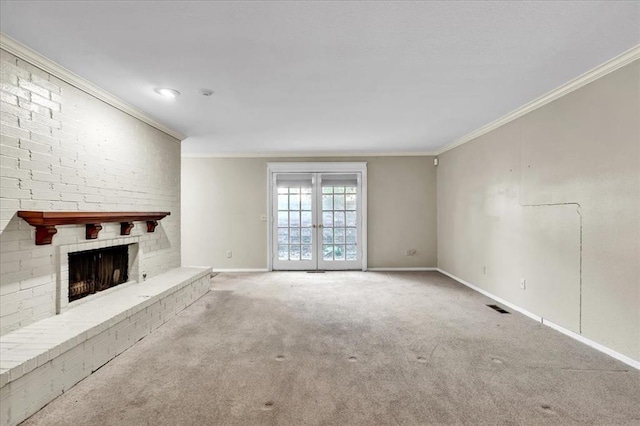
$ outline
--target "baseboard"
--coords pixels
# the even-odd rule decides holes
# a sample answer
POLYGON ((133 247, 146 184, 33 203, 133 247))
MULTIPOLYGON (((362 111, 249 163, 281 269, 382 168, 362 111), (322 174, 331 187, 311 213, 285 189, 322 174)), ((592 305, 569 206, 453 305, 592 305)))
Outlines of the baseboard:
POLYGON ((435 267, 377 267, 375 268, 367 268, 367 271, 374 272, 391 272, 412 271, 436 271, 439 269, 435 267))
POLYGON ((538 322, 543 322, 543 318, 526 310, 493 294, 458 277, 440 268, 436 268, 440 273, 444 274, 466 286, 508 307, 513 310, 518 312, 528 317, 533 319, 538 322))
POLYGON ((543 319, 542 323, 557 331, 570 337, 582 343, 608 355, 636 369, 640 370, 640 361, 637 361, 625 355, 615 351, 607 347, 570 330, 564 328, 550 321, 543 319))
MULTIPOLYGON (((434 267, 380 267, 378 268, 368 268, 367 271, 376 272, 385 272, 418 271, 438 271, 438 268, 434 267)), ((268 268, 217 268, 213 267, 211 272, 218 273, 227 272, 231 273, 252 272, 269 272, 268 268)))
POLYGON ((433 268, 441 273, 478 292, 504 305, 553 329, 580 342, 612 357, 634 368, 640 370, 640 362, 589 339, 581 335, 556 324, 526 310, 470 283, 440 268, 433 268))

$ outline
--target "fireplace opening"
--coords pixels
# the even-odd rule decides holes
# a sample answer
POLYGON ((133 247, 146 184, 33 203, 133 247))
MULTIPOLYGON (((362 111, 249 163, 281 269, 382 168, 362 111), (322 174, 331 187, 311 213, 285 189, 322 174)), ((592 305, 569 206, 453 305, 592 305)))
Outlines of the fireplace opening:
POLYGON ((118 285, 127 282, 128 278, 129 252, 128 245, 118 246, 72 253, 68 254, 69 262, 69 302, 71 302, 118 285))

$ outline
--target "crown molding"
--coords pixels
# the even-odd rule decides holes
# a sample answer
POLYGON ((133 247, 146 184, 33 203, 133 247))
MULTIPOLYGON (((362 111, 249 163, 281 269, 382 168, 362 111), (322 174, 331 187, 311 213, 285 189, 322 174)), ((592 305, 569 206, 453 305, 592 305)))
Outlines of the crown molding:
POLYGON ((625 52, 564 84, 537 98, 496 120, 487 124, 472 132, 444 146, 435 155, 440 155, 450 150, 473 140, 523 116, 549 103, 574 91, 636 60, 640 59, 640 45, 636 45, 625 52))
POLYGON ((297 153, 283 153, 275 152, 271 153, 239 152, 233 152, 229 153, 182 153, 182 158, 308 158, 337 157, 337 158, 348 157, 420 157, 425 156, 429 157, 437 155, 435 152, 319 152, 297 153))
POLYGON ((181 141, 186 138, 186 136, 160 123, 140 110, 119 98, 76 74, 28 47, 0 32, 0 48, 60 79, 86 93, 159 130, 181 141))

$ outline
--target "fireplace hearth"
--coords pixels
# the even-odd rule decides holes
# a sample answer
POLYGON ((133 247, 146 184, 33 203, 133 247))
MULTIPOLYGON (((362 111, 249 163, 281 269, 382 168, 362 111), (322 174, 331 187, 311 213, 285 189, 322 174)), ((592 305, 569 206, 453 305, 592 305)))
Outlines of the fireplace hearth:
POLYGON ((128 245, 121 245, 112 247, 76 252, 68 254, 69 266, 69 276, 68 301, 71 302, 101 291, 111 288, 128 281, 129 250, 128 245))

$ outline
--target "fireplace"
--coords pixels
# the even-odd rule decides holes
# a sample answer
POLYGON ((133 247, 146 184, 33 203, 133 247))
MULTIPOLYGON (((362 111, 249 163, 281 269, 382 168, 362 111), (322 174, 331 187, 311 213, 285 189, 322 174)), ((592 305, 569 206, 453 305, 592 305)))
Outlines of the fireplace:
MULTIPOLYGON (((129 236, 120 236, 112 239, 84 241, 70 244, 63 244, 58 246, 57 260, 56 295, 56 313, 62 313, 74 307, 103 295, 102 290, 109 289, 115 286, 121 286, 143 282, 146 274, 143 252, 138 234, 129 236), (104 268, 110 265, 105 259, 105 252, 108 248, 122 250, 121 257, 126 250, 126 269, 122 268, 124 261, 114 268, 121 271, 114 276, 114 269, 111 265, 110 277, 104 278, 107 274, 104 268), (90 254, 92 257, 77 261, 76 255, 90 254), (104 253, 95 259, 96 264, 91 265, 94 261, 93 255, 100 252, 104 253), (98 260, 104 269, 99 269, 98 260), (97 285, 98 279, 101 284, 97 285)), ((106 224, 105 232, 117 233, 120 228, 119 224, 106 224)), ((120 287, 112 289, 116 292, 120 287)))
POLYGON ((129 245, 120 245, 111 247, 68 253, 69 270, 68 291, 68 301, 71 302, 101 291, 111 288, 128 281, 129 269, 129 245))

